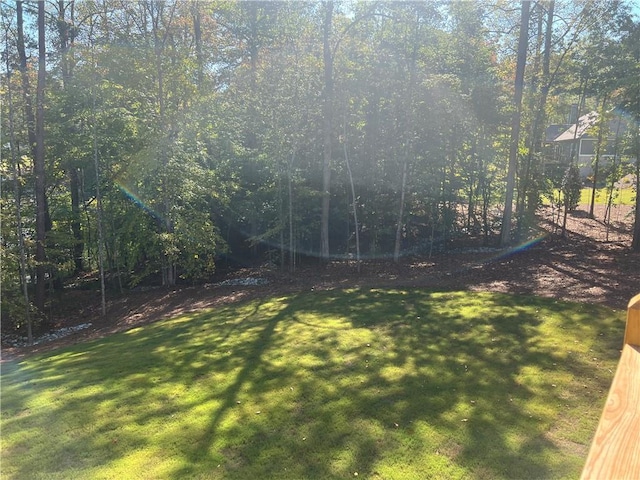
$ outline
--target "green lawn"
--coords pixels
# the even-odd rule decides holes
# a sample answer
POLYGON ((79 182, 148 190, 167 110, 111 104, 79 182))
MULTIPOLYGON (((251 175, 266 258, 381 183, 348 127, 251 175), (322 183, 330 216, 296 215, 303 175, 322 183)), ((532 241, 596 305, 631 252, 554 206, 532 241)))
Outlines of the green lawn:
MULTIPOLYGON (((635 205, 635 191, 631 188, 625 188, 623 189, 615 189, 612 204, 615 206, 620 205, 631 206, 635 205)), ((600 188, 596 190, 595 205, 607 205, 609 196, 608 188, 600 188)), ((582 205, 590 205, 591 202, 592 188, 586 187, 581 189, 581 194, 579 204, 582 205)), ((551 200, 547 195, 543 195, 542 200, 543 205, 551 205, 551 200)), ((554 195, 556 199, 559 195, 558 190, 554 190, 554 195)))
MULTIPOLYGON (((622 189, 614 189, 612 204, 615 205, 625 205, 629 206, 634 205, 635 199, 635 191, 631 188, 626 188, 622 189)), ((596 190, 595 204, 607 205, 609 197, 609 192, 608 188, 601 188, 596 190)), ((591 201, 592 192, 592 188, 583 188, 581 191, 581 196, 580 203, 588 205, 591 201)))
POLYGON ((617 363, 624 329, 624 313, 598 307, 531 297, 476 293, 411 290, 348 290, 310 293, 239 304, 160 322, 96 341, 2 365, 2 479, 185 479, 266 479, 578 478, 617 363))

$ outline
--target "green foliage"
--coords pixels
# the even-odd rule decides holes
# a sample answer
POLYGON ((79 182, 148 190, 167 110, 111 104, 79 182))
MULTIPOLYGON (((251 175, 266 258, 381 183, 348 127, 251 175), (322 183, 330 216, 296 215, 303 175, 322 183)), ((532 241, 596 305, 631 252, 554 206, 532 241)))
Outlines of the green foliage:
POLYGON ((580 177, 579 169, 573 163, 565 172, 561 187, 565 208, 569 211, 575 210, 579 204, 581 196, 582 186, 582 181, 580 177))
MULTIPOLYGON (((133 284, 172 267, 187 280, 203 279, 212 273, 216 257, 227 251, 241 260, 267 250, 291 248, 290 260, 301 254, 318 255, 323 184, 323 87, 333 85, 330 201, 329 237, 332 254, 349 253, 353 245, 352 199, 345 158, 346 151, 353 176, 363 255, 388 255, 394 251, 396 230, 401 230, 404 253, 419 252, 427 241, 482 233, 486 243, 495 229, 496 209, 503 204, 517 20, 509 9, 478 2, 359 2, 336 5, 330 39, 334 70, 332 79, 324 79, 322 19, 320 4, 305 2, 107 2, 103 5, 93 2, 47 4, 48 38, 46 106, 46 190, 52 229, 48 232, 47 255, 52 271, 65 278, 75 273, 79 248, 84 269, 98 269, 98 216, 103 218, 107 273, 122 275, 133 284), (398 222, 405 167, 403 218, 398 222), (101 190, 102 212, 97 210, 97 186, 101 190)), ((531 136, 543 85, 549 81, 549 96, 541 123, 563 123, 585 77, 589 77, 583 109, 594 108, 604 95, 633 115, 637 110, 637 23, 631 21, 624 3, 611 1, 557 5, 550 56, 551 79, 542 74, 544 10, 539 3, 533 10, 522 126, 523 136, 531 136)), ((6 54, 2 77, 2 132, 9 132, 9 118, 13 119, 15 146, 2 142, 2 160, 20 158, 26 225, 35 223, 34 192, 25 107, 34 92, 22 92, 12 7, 1 11, 6 54), (9 113, 9 86, 13 95, 9 113)), ((522 154, 533 153, 531 162, 520 168, 519 188, 532 210, 551 171, 537 155, 535 141, 524 137, 522 154)), ((27 38, 27 57, 35 58, 34 39, 27 38)), ((629 141, 622 150, 627 159, 635 154, 629 141)), ((18 272, 14 256, 3 268, 18 272)), ((33 81, 36 64, 28 63, 26 72, 33 81)), ((553 181, 560 185, 565 162, 553 181)), ((11 202, 11 192, 3 190, 3 201, 11 202)), ((33 19, 31 9, 26 9, 26 25, 33 19)), ((34 243, 28 243, 28 255, 33 256, 34 243)))
POLYGON ((571 478, 580 474, 617 360, 619 344, 624 328, 623 314, 600 307, 558 302, 548 299, 479 293, 359 289, 321 292, 259 300, 177 317, 98 340, 2 365, 2 478, 128 478, 323 479, 384 477, 389 478, 571 478))

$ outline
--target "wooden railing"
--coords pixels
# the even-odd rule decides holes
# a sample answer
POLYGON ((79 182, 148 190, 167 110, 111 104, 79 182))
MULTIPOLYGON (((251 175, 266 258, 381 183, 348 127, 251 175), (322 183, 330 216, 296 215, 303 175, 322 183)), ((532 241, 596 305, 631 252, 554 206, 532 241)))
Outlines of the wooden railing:
POLYGON ((640 293, 629 302, 623 348, 619 363, 582 473, 581 480, 593 479, 598 480, 629 479, 640 480, 640 293))

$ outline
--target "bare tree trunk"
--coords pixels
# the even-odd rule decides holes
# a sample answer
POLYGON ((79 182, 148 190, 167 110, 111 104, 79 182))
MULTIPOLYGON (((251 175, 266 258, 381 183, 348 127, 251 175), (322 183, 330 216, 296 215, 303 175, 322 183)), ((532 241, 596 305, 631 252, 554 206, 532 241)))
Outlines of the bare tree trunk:
POLYGON ((46 77, 45 20, 45 2, 38 2, 38 71, 36 93, 36 119, 35 132, 36 140, 34 161, 35 181, 36 209, 36 273, 37 279, 35 301, 36 305, 40 311, 44 312, 46 281, 45 272, 46 253, 45 249, 46 239, 46 216, 47 209, 45 191, 46 180, 45 182, 44 115, 44 97, 46 77))
POLYGON ((94 163, 96 178, 97 221, 98 237, 98 256, 100 277, 101 293, 101 313, 102 317, 106 317, 106 300, 105 281, 104 258, 104 245, 103 222, 102 201, 100 189, 100 174, 98 156, 98 147, 97 138, 96 119, 95 115, 96 109, 95 86, 94 84, 93 99, 92 98, 93 106, 93 149, 94 163))
MULTIPOLYGON (((60 44, 60 62, 62 73, 62 86, 64 90, 68 90, 70 80, 73 74, 73 63, 69 48, 73 43, 75 37, 73 25, 74 23, 75 1, 58 0, 58 16, 57 20, 58 36, 60 44), (67 20, 67 12, 69 12, 69 20, 67 20)), ((84 243, 80 218, 81 214, 80 209, 80 202, 78 169, 72 165, 68 166, 69 185, 71 201, 71 229, 74 240, 73 253, 74 268, 76 274, 83 270, 83 263, 84 243)))
MULTIPOLYGON (((153 2, 147 5, 152 23, 152 29, 154 44, 154 50, 156 63, 157 85, 157 96, 160 132, 169 137, 171 136, 169 125, 167 121, 164 87, 164 71, 162 63, 164 48, 168 34, 168 24, 164 33, 161 39, 159 32, 163 9, 163 4, 153 2)), ((169 193, 169 189, 167 172, 168 164, 168 153, 164 147, 160 152, 161 162, 163 170, 162 176, 163 182, 162 188, 163 192, 163 227, 166 233, 170 234, 169 236, 174 233, 174 226, 170 216, 171 204, 169 193)), ((162 269, 163 285, 170 286, 174 286, 176 282, 176 267, 174 258, 164 253, 162 269)), ((173 3, 168 23, 171 24, 177 3, 173 3)))
MULTIPOLYGON (((40 312, 44 313, 45 293, 45 239, 46 233, 44 187, 44 145, 38 146, 43 140, 43 111, 40 106, 44 89, 44 40, 39 43, 39 59, 38 82, 36 94, 36 103, 38 110, 37 118, 34 114, 29 77, 27 70, 27 59, 24 39, 23 6, 23 1, 16 1, 17 46, 25 108, 25 115, 27 122, 27 129, 29 144, 34 163, 34 171, 36 178, 36 285, 34 304, 40 312), (40 64, 43 68, 41 75, 40 64)), ((40 32, 44 38, 44 10, 40 16, 40 10, 44 9, 44 2, 38 2, 38 19, 39 39, 40 41, 40 32), (40 29, 41 17, 42 15, 42 29, 40 29)))
POLYGON ((93 40, 93 23, 90 24, 89 41, 91 48, 91 58, 93 70, 93 79, 91 91, 92 103, 92 111, 91 115, 92 129, 93 157, 96 179, 97 226, 98 238, 98 262, 100 278, 101 294, 101 316, 106 317, 106 291, 105 287, 104 248, 105 244, 103 226, 103 217, 102 200, 100 188, 100 177, 99 158, 96 111, 96 89, 98 84, 97 71, 97 61, 95 57, 95 46, 93 40))
MULTIPOLYGON (((631 248, 635 252, 640 252, 640 131, 636 128, 633 132, 636 163, 635 173, 636 181, 636 194, 635 209, 633 233, 631 248)), ((640 95, 636 97, 635 113, 635 123, 637 126, 640 122, 640 95)), ((640 60, 640 48, 635 49, 635 58, 636 62, 640 60)))
POLYGON ((400 205, 397 222, 396 229, 394 251, 394 262, 398 263, 399 259, 401 242, 401 236, 403 224, 402 220, 404 215, 404 211, 406 191, 407 177, 408 162, 406 157, 403 162, 402 171, 401 190, 400 205))
POLYGON ((562 231, 561 236, 564 237, 566 236, 566 228, 568 213, 568 209, 567 202, 566 199, 564 203, 563 216, 562 231))
POLYGON ((409 75, 406 96, 404 100, 406 112, 405 119, 401 135, 404 137, 402 142, 403 154, 401 185, 400 206, 397 219, 394 247, 394 263, 399 261, 402 239, 402 230, 404 226, 403 222, 407 190, 409 162, 414 153, 414 149, 413 145, 414 113, 413 107, 414 101, 414 92, 416 77, 416 65, 419 42, 417 42, 420 25, 417 20, 414 35, 413 49, 408 64, 409 75))
MULTIPOLYGON (((640 252, 640 148, 636 147, 636 211, 634 219, 633 230, 633 239, 631 242, 631 249, 635 252, 640 252)), ((636 144, 640 143, 636 138, 636 144)))
POLYGON ((592 189, 590 201, 589 216, 591 219, 595 218, 594 212, 596 191, 599 171, 599 163, 601 151, 603 134, 604 124, 603 126, 604 121, 605 111, 607 99, 607 95, 605 93, 602 103, 601 112, 599 120, 600 124, 598 130, 595 157, 593 167, 594 170, 593 175, 592 189))
POLYGON ((328 263, 330 254, 329 237, 329 224, 330 202, 332 145, 332 131, 333 123, 332 119, 333 95, 333 56, 330 43, 332 28, 332 22, 334 4, 332 0, 325 3, 325 17, 323 25, 323 49, 324 71, 323 126, 323 166, 321 228, 321 260, 328 263))
MULTIPOLYGON (((579 152, 578 133, 582 108, 585 101, 586 92, 589 79, 585 78, 581 80, 581 91, 576 117, 576 127, 574 131, 573 143, 570 158, 570 167, 574 165, 574 159, 575 157, 579 158, 579 152)), ((564 238, 566 234, 566 227, 569 203, 565 192, 563 221, 561 235, 564 238)))
MULTIPOLYGON (((544 50, 542 60, 542 86, 540 90, 540 95, 532 127, 528 153, 522 176, 519 206, 517 206, 518 218, 517 232, 519 237, 523 228, 531 224, 538 202, 539 194, 534 181, 532 182, 536 175, 535 167, 538 154, 542 151, 543 143, 544 126, 546 114, 546 105, 550 89, 555 77, 550 72, 550 60, 551 56, 553 24, 555 1, 551 0, 548 6, 545 32, 544 37, 544 50)), ((540 15, 538 27, 538 35, 542 35, 542 15, 540 15)), ((536 63, 539 62, 539 52, 536 57, 536 63)), ((532 108, 534 103, 532 94, 532 108)), ((538 71, 536 66, 534 70, 538 71)))
POLYGON ((477 150, 478 138, 477 134, 474 134, 470 151, 471 166, 469 170, 468 208, 466 222, 466 227, 468 231, 472 231, 472 221, 474 224, 476 206, 475 205, 475 200, 477 197, 479 190, 479 183, 474 176, 477 172, 478 160, 477 150))
POLYGON ((633 251, 640 252, 640 137, 636 131, 636 166, 635 170, 636 180, 636 192, 635 211, 633 235, 632 243, 631 247, 633 251))
POLYGON ((606 241, 609 242, 609 234, 611 218, 611 213, 615 184, 619 179, 618 172, 618 140, 619 136, 620 122, 618 122, 615 134, 616 141, 614 149, 613 163, 611 171, 608 193, 607 207, 606 207, 604 220, 606 225, 606 241))
POLYGON ((197 73, 197 88, 203 88, 204 69, 203 65, 204 65, 202 49, 201 17, 200 12, 200 2, 197 0, 192 3, 193 19, 194 37, 196 58, 198 68, 197 73))
POLYGON ((289 272, 295 272, 295 244, 294 237, 293 214, 293 188, 292 184, 293 166, 295 159, 296 148, 294 147, 292 152, 288 170, 288 205, 289 227, 289 272))
POLYGON ((521 20, 519 37, 517 63, 516 68, 514 102, 514 111, 512 118, 509 163, 507 175, 507 179, 505 205, 503 215, 501 237, 501 246, 509 245, 511 241, 511 224, 516 171, 517 167, 520 125, 524 79, 528 41, 528 31, 530 11, 530 0, 523 0, 521 3, 521 20))
POLYGON ((357 212, 357 203, 354 184, 353 177, 348 154, 347 143, 347 129, 346 106, 345 108, 345 116, 343 124, 343 145, 345 161, 349 178, 352 200, 352 205, 355 227, 356 252, 357 272, 360 273, 361 269, 360 244, 359 231, 359 226, 357 212))
MULTIPOLYGON (((521 168, 516 203, 516 243, 521 238, 522 230, 528 222, 526 205, 528 196, 531 186, 531 179, 534 160, 534 149, 536 148, 537 126, 538 113, 536 119, 532 122, 530 136, 528 140, 528 151, 521 168)), ((536 2, 531 8, 531 15, 537 15, 535 50, 532 66, 531 67, 531 74, 529 102, 528 109, 532 112, 536 112, 536 94, 541 81, 540 76, 540 69, 543 38, 543 6, 541 2, 536 2)))

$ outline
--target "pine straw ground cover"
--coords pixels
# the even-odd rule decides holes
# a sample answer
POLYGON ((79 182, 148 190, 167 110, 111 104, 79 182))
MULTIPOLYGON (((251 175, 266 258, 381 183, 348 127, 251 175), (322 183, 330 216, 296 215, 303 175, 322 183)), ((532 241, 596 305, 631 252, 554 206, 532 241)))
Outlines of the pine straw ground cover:
POLYGON ((386 289, 351 289, 298 294, 235 304, 154 323, 99 340, 4 363, 2 370, 2 479, 193 478, 258 479, 575 478, 579 475, 617 363, 624 326, 624 313, 597 306, 505 294, 386 289))

